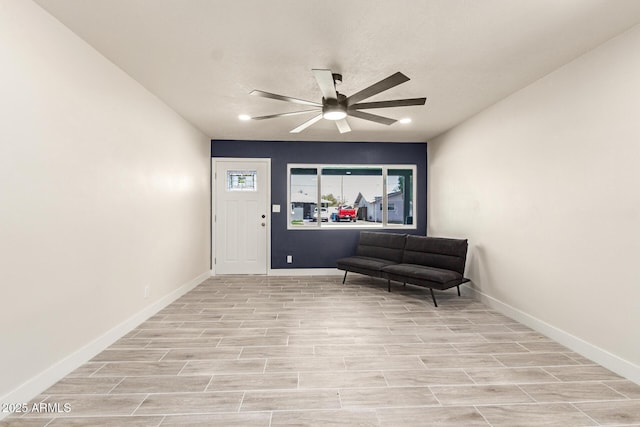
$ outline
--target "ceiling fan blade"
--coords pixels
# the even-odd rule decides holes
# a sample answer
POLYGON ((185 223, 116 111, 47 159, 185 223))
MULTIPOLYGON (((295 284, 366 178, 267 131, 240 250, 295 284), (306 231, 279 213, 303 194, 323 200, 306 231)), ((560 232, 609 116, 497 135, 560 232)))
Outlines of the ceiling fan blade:
POLYGON ((253 120, 261 120, 280 117, 290 116, 302 114, 306 114, 312 112, 319 112, 319 110, 317 109, 312 109, 310 110, 304 110, 292 112, 282 113, 263 116, 253 117, 250 118, 253 120))
POLYGON ((335 121, 337 127, 340 133, 346 133, 351 131, 351 129, 346 119, 343 119, 335 121))
POLYGON ((305 105, 320 107, 322 107, 322 104, 310 101, 303 100, 295 98, 274 94, 258 90, 253 90, 250 95, 260 96, 266 98, 295 103, 305 105))
POLYGON ((396 73, 354 94, 347 98, 347 105, 351 105, 389 89, 407 81, 411 79, 400 72, 396 72, 396 73))
POLYGON ((381 116, 355 110, 349 110, 347 115, 367 120, 386 125, 390 125, 396 122, 398 120, 388 118, 381 116))
POLYGON ((334 82, 333 77, 331 70, 321 69, 313 69, 314 76, 323 95, 324 99, 337 99, 337 95, 334 82))
POLYGON ((310 126, 317 122, 323 118, 323 114, 320 114, 303 123, 299 126, 290 131, 290 133, 299 133, 310 126))
POLYGON ((407 106, 424 105, 426 101, 426 98, 412 98, 414 99, 409 99, 393 100, 376 102, 360 103, 354 104, 347 107, 350 109, 368 109, 377 108, 398 107, 407 106))

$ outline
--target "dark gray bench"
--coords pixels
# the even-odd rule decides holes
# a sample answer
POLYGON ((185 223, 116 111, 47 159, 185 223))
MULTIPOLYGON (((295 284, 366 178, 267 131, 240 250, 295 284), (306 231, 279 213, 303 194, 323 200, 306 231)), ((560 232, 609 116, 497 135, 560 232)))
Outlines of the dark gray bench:
POLYGON ((469 281, 464 275, 468 244, 466 239, 454 239, 374 232, 362 232, 355 256, 344 258, 337 260, 338 269, 345 270, 343 285, 349 271, 376 277, 386 278, 388 282, 388 290, 391 291, 391 280, 429 288, 435 307, 437 303, 432 289, 445 290, 456 286, 460 297, 459 285, 469 281))
POLYGON ((402 261, 406 238, 406 234, 385 233, 377 232, 361 232, 355 255, 350 257, 339 259, 336 261, 338 269, 345 270, 345 274, 343 280, 344 285, 348 271, 375 277, 383 277, 382 272, 382 268, 390 265, 398 264, 402 261))

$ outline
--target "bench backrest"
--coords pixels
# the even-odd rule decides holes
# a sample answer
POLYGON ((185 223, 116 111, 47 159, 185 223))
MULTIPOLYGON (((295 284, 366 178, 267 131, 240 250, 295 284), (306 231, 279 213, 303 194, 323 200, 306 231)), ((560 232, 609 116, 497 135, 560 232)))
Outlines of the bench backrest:
POLYGON ((406 242, 402 262, 409 264, 417 264, 437 268, 455 271, 464 276, 464 273, 468 243, 466 239, 457 239, 416 236, 409 235, 406 242))
POLYGON ((407 236, 404 234, 373 232, 366 232, 364 231, 360 233, 359 243, 356 251, 356 255, 361 256, 383 259, 398 263, 402 261, 406 238, 407 236))

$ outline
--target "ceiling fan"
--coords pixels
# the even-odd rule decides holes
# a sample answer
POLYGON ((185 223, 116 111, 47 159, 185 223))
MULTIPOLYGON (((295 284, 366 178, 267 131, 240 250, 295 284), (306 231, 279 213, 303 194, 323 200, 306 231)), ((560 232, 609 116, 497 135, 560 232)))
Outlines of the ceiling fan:
POLYGON ((390 125, 396 122, 397 120, 365 112, 359 110, 381 108, 422 105, 426 103, 426 97, 418 98, 371 102, 360 102, 377 94, 410 80, 407 76, 398 72, 348 97, 336 91, 336 85, 342 82, 342 75, 326 69, 313 69, 314 76, 322 93, 323 97, 321 102, 314 102, 275 94, 258 90, 254 90, 249 94, 257 96, 314 107, 310 109, 256 117, 250 117, 250 119, 259 120, 310 113, 314 112, 320 113, 290 131, 290 133, 298 133, 324 118, 335 122, 340 133, 351 132, 350 126, 345 117, 350 116, 386 125, 390 125))

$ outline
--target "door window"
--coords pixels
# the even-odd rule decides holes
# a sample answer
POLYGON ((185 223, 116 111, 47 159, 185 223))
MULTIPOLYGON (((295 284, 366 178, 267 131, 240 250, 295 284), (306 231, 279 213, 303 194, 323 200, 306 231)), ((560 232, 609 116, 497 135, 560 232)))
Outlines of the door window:
POLYGON ((232 170, 227 170, 226 189, 228 191, 257 191, 257 171, 253 170, 246 170, 242 171, 232 170))

